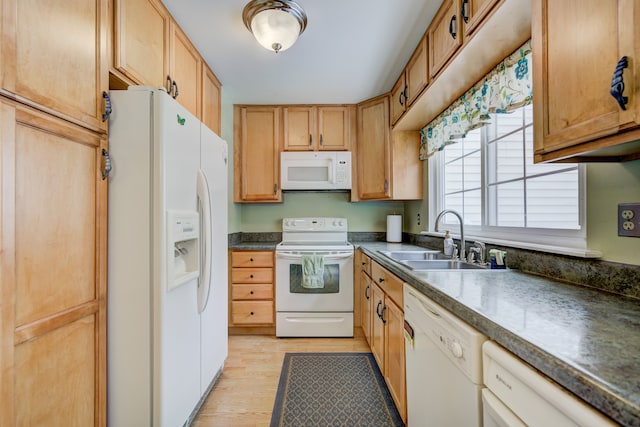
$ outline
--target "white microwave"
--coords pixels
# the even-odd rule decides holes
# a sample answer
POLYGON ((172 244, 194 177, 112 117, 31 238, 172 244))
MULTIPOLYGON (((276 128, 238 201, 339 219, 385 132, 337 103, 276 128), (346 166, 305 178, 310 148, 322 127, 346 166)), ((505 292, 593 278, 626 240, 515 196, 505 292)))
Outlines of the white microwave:
POLYGON ((286 190, 346 190, 351 189, 352 182, 351 157, 351 152, 312 151, 314 152, 282 152, 280 165, 281 169, 281 189, 286 190))

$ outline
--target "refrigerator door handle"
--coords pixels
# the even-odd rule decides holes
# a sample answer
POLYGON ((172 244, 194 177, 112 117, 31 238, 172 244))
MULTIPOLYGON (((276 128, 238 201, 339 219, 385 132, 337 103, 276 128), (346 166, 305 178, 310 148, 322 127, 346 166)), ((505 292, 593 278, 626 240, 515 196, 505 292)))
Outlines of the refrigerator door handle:
POLYGON ((201 313, 205 310, 208 303, 210 291, 211 267, 212 262, 211 257, 211 236, 212 224, 209 186, 205 175, 202 170, 198 170, 197 179, 197 186, 198 208, 201 223, 200 232, 201 236, 200 241, 200 277, 198 293, 198 312, 201 313))

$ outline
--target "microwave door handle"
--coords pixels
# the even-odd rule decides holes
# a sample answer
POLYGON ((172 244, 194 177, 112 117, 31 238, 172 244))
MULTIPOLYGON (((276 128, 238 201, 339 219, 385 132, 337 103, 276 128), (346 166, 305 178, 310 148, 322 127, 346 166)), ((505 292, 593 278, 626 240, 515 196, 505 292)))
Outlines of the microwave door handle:
POLYGON ((335 159, 331 159, 329 163, 329 172, 328 170, 329 182, 331 184, 335 184, 335 170, 334 165, 335 159))

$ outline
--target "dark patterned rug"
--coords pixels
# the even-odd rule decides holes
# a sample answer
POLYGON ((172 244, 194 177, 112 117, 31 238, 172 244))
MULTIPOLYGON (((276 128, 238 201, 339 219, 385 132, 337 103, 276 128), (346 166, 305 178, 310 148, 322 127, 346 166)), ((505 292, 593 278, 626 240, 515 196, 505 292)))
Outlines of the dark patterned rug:
POLYGON ((371 353, 285 353, 283 366, 271 420, 271 427, 326 427, 330 426, 361 427, 388 427, 404 426, 383 378, 371 353))

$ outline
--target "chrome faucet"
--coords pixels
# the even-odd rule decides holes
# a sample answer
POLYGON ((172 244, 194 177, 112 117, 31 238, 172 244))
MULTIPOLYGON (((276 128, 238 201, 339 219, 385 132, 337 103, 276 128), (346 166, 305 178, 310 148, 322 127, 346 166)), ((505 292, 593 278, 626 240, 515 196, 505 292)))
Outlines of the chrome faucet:
POLYGON ((449 209, 445 209, 438 214, 435 220, 435 232, 439 231, 438 227, 441 217, 447 213, 450 213, 454 215, 458 218, 460 225, 460 260, 464 261, 466 260, 465 255, 465 242, 464 233, 463 220, 461 216, 457 211, 449 209))

